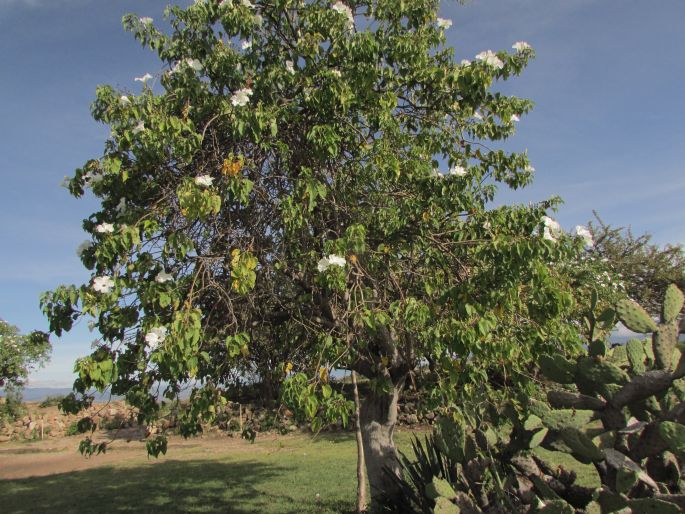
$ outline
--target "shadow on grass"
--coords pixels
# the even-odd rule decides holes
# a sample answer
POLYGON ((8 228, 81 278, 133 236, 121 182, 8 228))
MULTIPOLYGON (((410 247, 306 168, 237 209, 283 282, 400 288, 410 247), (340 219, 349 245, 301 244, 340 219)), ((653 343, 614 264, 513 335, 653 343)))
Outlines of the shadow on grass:
POLYGON ((252 513, 276 513, 289 514, 312 513, 339 513, 350 512, 350 502, 341 499, 319 500, 309 495, 303 495, 296 482, 290 490, 288 482, 293 480, 291 469, 256 462, 220 463, 213 461, 169 461, 132 468, 116 468, 108 467, 41 477, 0 481, 0 511, 7 513, 100 513, 123 512, 147 513, 158 512, 171 513, 192 512, 245 514, 252 513))

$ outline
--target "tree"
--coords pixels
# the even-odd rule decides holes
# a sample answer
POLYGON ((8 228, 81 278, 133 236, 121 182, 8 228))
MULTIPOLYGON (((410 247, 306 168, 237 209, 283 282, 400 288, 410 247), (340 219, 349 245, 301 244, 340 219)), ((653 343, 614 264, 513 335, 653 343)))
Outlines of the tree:
MULTIPOLYGON (((362 399, 360 415, 363 448, 373 502, 397 492, 384 469, 399 473, 393 440, 398 396, 417 364, 431 361, 437 378, 430 398, 447 409, 458 408, 459 396, 482 388, 489 369, 496 368, 515 381, 537 355, 577 346, 576 330, 562 321, 573 308, 573 292, 566 278, 547 264, 576 255, 582 242, 561 237, 544 216, 556 200, 533 205, 490 208, 499 183, 515 189, 529 184, 533 171, 526 153, 509 153, 491 146, 515 133, 515 122, 531 108, 531 102, 492 91, 493 83, 521 73, 534 51, 520 41, 511 53, 484 51, 472 62, 458 61, 444 39, 451 22, 437 17, 439 0, 359 0, 344 2, 282 0, 199 1, 186 9, 169 7, 170 33, 163 33, 150 19, 127 15, 123 23, 143 44, 157 52, 165 69, 155 78, 145 74, 140 95, 100 86, 92 110, 94 118, 112 128, 102 156, 77 170, 68 187, 77 198, 89 187, 101 201, 102 208, 83 222, 92 238, 80 248, 82 261, 93 274, 89 284, 59 287, 41 298, 53 332, 60 334, 82 316, 93 316, 102 337, 93 353, 77 362, 76 393, 64 406, 73 412, 89 402, 88 388, 110 389, 140 409, 141 422, 155 420, 161 399, 174 399, 185 384, 196 384, 180 420, 182 435, 193 435, 215 416, 216 404, 226 400, 222 380, 259 346, 288 345, 304 357, 274 367, 283 373, 282 397, 317 429, 336 416, 346 421, 352 405, 327 384, 332 369, 350 369, 370 380, 371 392, 362 399)), ((166 450, 162 435, 147 444, 151 454, 166 450)))
POLYGON ((653 244, 649 233, 635 237, 630 228, 620 227, 615 228, 603 222, 595 211, 595 222, 589 224, 596 240, 595 251, 598 257, 605 260, 607 265, 621 280, 625 293, 640 304, 653 316, 659 316, 662 300, 669 285, 676 284, 681 290, 685 288, 685 251, 681 245, 667 245, 663 247, 653 244))
POLYGON ((0 387, 21 387, 28 376, 30 369, 44 364, 49 357, 51 348, 47 334, 39 331, 34 331, 27 335, 21 335, 18 327, 11 325, 0 318, 0 387))

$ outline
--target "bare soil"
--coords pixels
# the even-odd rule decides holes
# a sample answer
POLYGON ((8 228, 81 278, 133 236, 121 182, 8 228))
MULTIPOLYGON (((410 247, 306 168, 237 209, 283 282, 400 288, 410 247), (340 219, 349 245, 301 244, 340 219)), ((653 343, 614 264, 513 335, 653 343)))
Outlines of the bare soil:
MULTIPOLYGON (((168 460, 183 460, 197 458, 219 458, 230 453, 243 452, 268 452, 276 439, 275 435, 259 435, 263 444, 253 445, 239 438, 228 437, 224 435, 209 435, 198 438, 186 440, 177 436, 170 437, 168 447, 173 459, 167 459, 164 455, 157 459, 147 457, 145 442, 139 439, 139 433, 134 430, 129 433, 119 433, 107 453, 87 458, 78 453, 79 436, 32 442, 18 442, 4 443, 0 448, 0 479, 14 479, 50 475, 103 467, 113 467, 151 465, 168 460)), ((101 434, 98 440, 107 440, 106 434, 101 434)))

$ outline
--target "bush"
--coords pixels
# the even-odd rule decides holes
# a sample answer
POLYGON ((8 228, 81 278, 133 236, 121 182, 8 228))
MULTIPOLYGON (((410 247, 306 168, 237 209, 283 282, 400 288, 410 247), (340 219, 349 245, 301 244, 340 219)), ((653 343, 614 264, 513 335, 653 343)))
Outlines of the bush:
POLYGON ((5 423, 12 423, 17 419, 25 415, 27 411, 23 402, 23 397, 20 388, 9 385, 5 387, 5 401, 0 406, 0 426, 4 426, 5 423))
POLYGON ((39 405, 40 408, 46 408, 51 407, 58 406, 59 404, 65 397, 64 395, 56 395, 52 396, 47 396, 39 405))
POLYGON ((79 428, 79 422, 75 421, 69 425, 65 431, 65 435, 68 436, 72 436, 80 434, 81 432, 79 428))

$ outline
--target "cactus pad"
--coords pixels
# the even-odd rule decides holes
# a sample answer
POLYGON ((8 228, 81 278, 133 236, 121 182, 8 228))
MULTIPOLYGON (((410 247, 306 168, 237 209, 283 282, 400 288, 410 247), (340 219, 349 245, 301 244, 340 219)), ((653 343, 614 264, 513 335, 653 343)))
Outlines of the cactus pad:
POLYGON ((560 432, 561 437, 567 445, 572 451, 574 456, 581 462, 588 464, 592 462, 597 462, 604 459, 604 453, 594 445, 590 438, 575 428, 569 427, 565 427, 560 432))
POLYGON ((654 331, 657 329, 657 325, 645 310, 635 302, 631 300, 623 300, 618 303, 616 310, 619 318, 626 327, 632 331, 639 333, 649 333, 654 331))
POLYGON ((543 374, 549 379, 560 384, 570 384, 574 382, 575 374, 575 365, 560 355, 550 356, 543 355, 539 360, 539 364, 543 374))
POLYGON ((671 284, 667 288, 662 308, 662 322, 669 323, 675 320, 678 316, 682 308, 685 301, 685 298, 680 290, 675 284, 671 284))
POLYGON ((433 511, 434 514, 460 514, 460 510, 459 507, 444 497, 438 497, 433 511))
POLYGON ((643 343, 637 339, 630 339, 625 346, 628 357, 633 373, 638 374, 644 373, 646 371, 645 362, 645 353, 643 347, 643 343))
POLYGON ((670 369, 673 363, 674 353, 678 340, 678 328, 674 321, 667 324, 661 324, 654 333, 652 339, 652 344, 654 352, 656 366, 660 369, 670 369))
POLYGON ((452 499, 457 497, 456 493, 448 481, 437 477, 433 477, 432 481, 426 485, 426 495, 431 499, 435 500, 440 497, 443 497, 447 499, 452 499))
POLYGON ((671 450, 676 454, 682 457, 685 456, 685 426, 675 422, 665 421, 659 424, 659 433, 661 437, 671 450))

